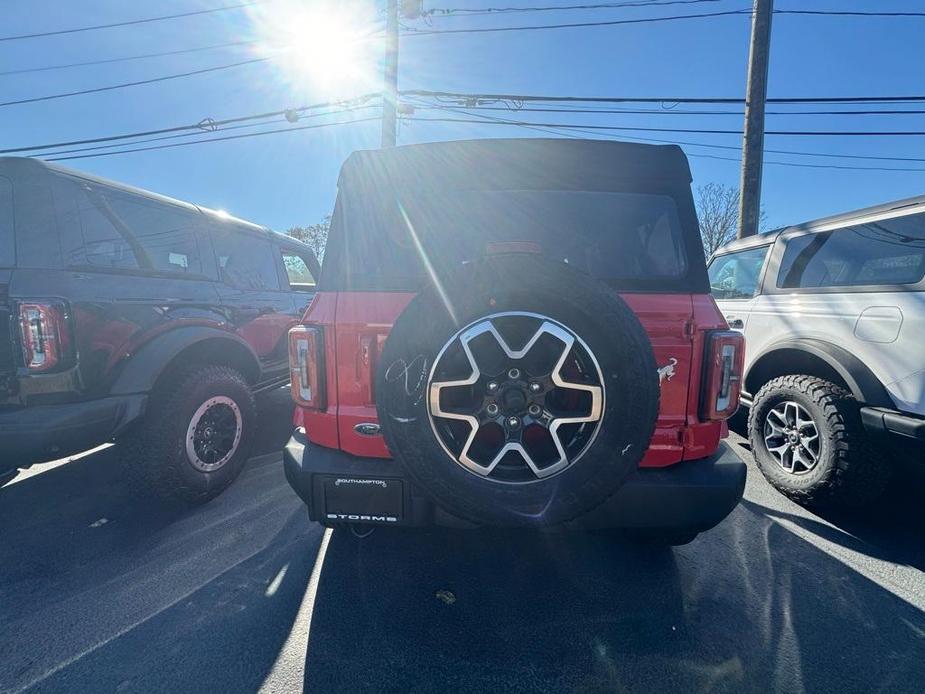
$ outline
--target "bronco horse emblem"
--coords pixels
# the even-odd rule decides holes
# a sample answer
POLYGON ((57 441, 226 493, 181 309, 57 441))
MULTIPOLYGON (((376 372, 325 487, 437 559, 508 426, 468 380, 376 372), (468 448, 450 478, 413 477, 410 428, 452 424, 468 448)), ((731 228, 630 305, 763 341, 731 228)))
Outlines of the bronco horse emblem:
POLYGON ((669 381, 675 374, 675 367, 679 361, 675 358, 670 356, 669 363, 657 369, 660 385, 664 382, 669 381))

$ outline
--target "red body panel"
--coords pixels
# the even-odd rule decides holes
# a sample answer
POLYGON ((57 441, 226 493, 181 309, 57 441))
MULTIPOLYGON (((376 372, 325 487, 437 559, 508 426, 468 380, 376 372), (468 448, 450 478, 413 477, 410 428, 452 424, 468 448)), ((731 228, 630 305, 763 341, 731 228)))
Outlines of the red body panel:
POLYGON ((355 455, 379 457, 391 457, 383 438, 360 435, 353 430, 356 424, 378 422, 373 389, 376 362, 382 346, 394 322, 415 295, 411 293, 364 293, 342 292, 337 297, 337 369, 339 405, 338 418, 341 449, 355 455))
MULTIPOLYGON (((410 293, 320 292, 304 316, 303 323, 324 326, 327 406, 325 411, 297 410, 295 421, 305 427, 311 440, 320 445, 339 448, 353 455, 388 458, 390 454, 381 436, 362 436, 353 429, 357 424, 378 422, 373 387, 377 358, 394 322, 415 295, 410 293)), ((645 467, 664 467, 684 460, 704 457, 714 452, 726 430, 723 422, 701 422, 698 417, 706 330, 727 328, 724 320, 710 295, 646 294, 626 294, 622 297, 637 315, 650 337, 661 378, 661 403, 655 433, 641 465, 645 467)))

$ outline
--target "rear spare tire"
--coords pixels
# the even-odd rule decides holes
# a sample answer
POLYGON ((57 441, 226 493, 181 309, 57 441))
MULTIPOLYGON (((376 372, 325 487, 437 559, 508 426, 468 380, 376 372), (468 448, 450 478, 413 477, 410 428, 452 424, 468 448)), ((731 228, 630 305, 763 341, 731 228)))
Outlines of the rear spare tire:
POLYGON ((474 523, 507 526, 551 526, 571 520, 604 503, 639 465, 651 439, 659 406, 659 387, 655 360, 647 334, 628 305, 610 288, 565 264, 548 261, 537 255, 498 255, 466 267, 459 277, 448 277, 413 299, 394 325, 378 363, 376 389, 379 420, 389 450, 415 481, 447 512, 474 523))

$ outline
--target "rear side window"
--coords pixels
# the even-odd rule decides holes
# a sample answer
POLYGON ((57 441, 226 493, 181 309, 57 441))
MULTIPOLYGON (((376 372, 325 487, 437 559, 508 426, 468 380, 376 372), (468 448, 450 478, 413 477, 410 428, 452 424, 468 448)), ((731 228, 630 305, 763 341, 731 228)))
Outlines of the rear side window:
POLYGON ((717 256, 710 264, 708 270, 711 292, 716 299, 727 300, 752 298, 757 292, 761 270, 770 246, 759 247, 717 256))
POLYGON ((348 285, 365 289, 396 289, 406 287, 413 278, 420 287, 429 265, 436 273, 510 244, 524 243, 550 257, 576 266, 603 281, 620 286, 644 283, 652 287, 687 274, 687 260, 682 230, 673 198, 655 194, 568 190, 465 190, 443 189, 438 194, 421 195, 366 191, 345 203, 343 224, 349 236, 343 250, 348 263, 348 285))
POLYGON ((916 284, 925 277, 925 214, 912 215, 799 236, 788 241, 782 261, 777 284, 778 288, 814 288, 916 284))
POLYGON ((12 267, 15 263, 14 217, 13 210, 13 202, 12 183, 9 178, 0 176, 0 267, 12 267))
POLYGON ((62 220, 68 230, 64 235, 66 264, 76 266, 202 276, 202 265, 196 235, 198 220, 197 215, 172 205, 82 182, 78 182, 72 189, 76 194, 72 200, 72 207, 62 213, 62 220), (79 234, 74 233, 74 221, 79 226, 79 234))
POLYGON ((315 288, 316 280, 306 260, 302 255, 290 250, 282 249, 282 258, 290 288, 297 290, 310 290, 315 288))
POLYGON ((273 247, 269 240, 255 233, 240 231, 230 224, 213 226, 211 230, 212 242, 219 270, 219 276, 222 282, 232 287, 250 290, 279 290, 279 277, 273 247))

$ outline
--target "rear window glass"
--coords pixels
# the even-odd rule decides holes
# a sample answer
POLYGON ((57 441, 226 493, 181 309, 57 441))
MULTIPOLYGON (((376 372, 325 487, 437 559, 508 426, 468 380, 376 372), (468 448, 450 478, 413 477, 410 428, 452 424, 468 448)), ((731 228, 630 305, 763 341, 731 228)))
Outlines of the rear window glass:
POLYGON ((80 234, 68 233, 64 235, 66 263, 72 266, 87 266, 120 270, 137 270, 161 273, 202 275, 202 267, 196 235, 198 216, 172 205, 84 183, 79 183, 70 189, 75 193, 74 206, 62 217, 79 223, 80 234))
POLYGON ((925 277, 925 214, 916 214, 796 237, 788 241, 781 265, 777 286, 781 288, 813 288, 916 284, 925 277))
POLYGON ((15 263, 14 219, 13 210, 13 204, 12 183, 9 178, 0 176, 0 267, 12 267, 15 263))
POLYGON ((269 240, 251 232, 239 231, 230 225, 217 225, 212 228, 212 241, 219 269, 219 276, 223 283, 239 289, 256 290, 279 290, 280 279, 278 273, 273 247, 269 240))
POLYGON ((559 190, 443 190, 437 195, 402 195, 365 191, 360 200, 345 203, 343 223, 350 240, 345 246, 350 285, 366 288, 391 288, 408 284, 410 278, 423 282, 426 264, 437 270, 485 255, 490 250, 521 242, 551 258, 572 264, 609 283, 621 285, 638 280, 651 283, 685 276, 687 267, 682 231, 674 201, 670 196, 636 193, 559 190))

